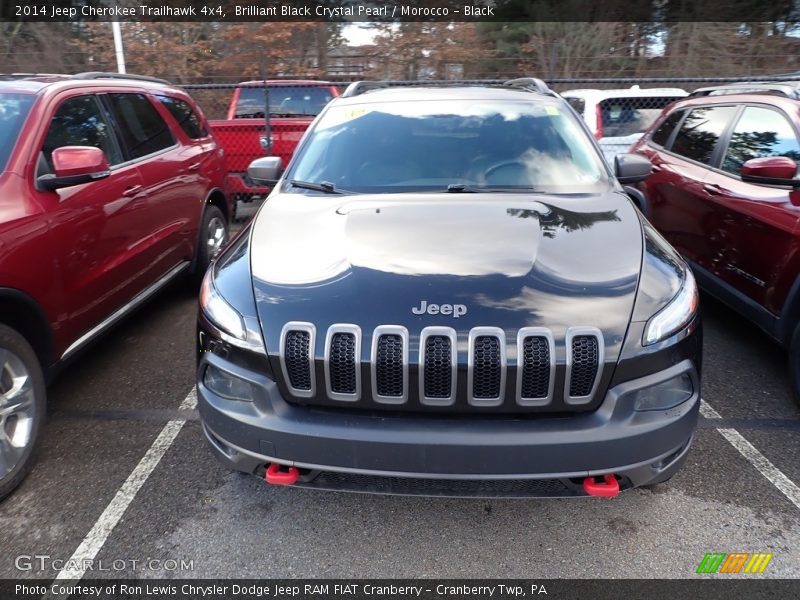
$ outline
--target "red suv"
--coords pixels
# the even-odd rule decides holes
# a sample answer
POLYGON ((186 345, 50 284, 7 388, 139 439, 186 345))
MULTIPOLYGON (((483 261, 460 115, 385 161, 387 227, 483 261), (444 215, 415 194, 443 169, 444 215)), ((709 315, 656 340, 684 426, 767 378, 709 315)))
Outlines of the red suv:
POLYGON ((200 274, 227 239, 232 206, 223 192, 224 160, 205 118, 188 95, 163 81, 140 77, 89 73, 80 75, 0 76, 0 499, 9 493, 26 475, 45 412, 45 383, 57 367, 172 279, 187 270, 200 274))
POLYGON ((653 163, 653 173, 639 186, 644 195, 643 208, 649 219, 690 262, 702 287, 752 320, 777 341, 789 349, 792 386, 796 399, 800 401, 800 191, 797 173, 800 160, 800 82, 738 84, 697 90, 687 99, 672 104, 631 151, 644 155, 653 163))

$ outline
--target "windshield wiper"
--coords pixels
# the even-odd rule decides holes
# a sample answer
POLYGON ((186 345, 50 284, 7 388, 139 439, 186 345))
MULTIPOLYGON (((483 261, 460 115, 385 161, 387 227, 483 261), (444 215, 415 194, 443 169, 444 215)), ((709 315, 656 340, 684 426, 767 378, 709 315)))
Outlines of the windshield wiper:
POLYGON ((449 184, 447 187, 447 193, 476 193, 476 189, 465 184, 449 184))
POLYGON ((355 194, 357 193, 337 188, 333 183, 325 181, 318 183, 309 182, 300 180, 290 180, 290 184, 295 187, 313 190, 331 194, 355 194))
POLYGON ((448 184, 446 191, 449 193, 544 193, 539 190, 531 186, 497 187, 487 187, 473 186, 465 184, 448 184))

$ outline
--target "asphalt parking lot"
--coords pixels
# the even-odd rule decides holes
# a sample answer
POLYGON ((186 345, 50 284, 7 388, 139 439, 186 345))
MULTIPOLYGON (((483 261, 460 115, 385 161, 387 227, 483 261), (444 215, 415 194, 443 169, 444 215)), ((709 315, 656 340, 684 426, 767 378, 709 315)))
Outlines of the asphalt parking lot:
POLYGON ((672 481, 651 490, 633 490, 613 500, 470 500, 367 496, 269 487, 256 478, 228 472, 217 463, 206 446, 193 404, 195 292, 175 284, 68 367, 49 389, 49 415, 38 463, 30 477, 0 508, 0 578, 54 578, 71 557, 96 559, 84 577, 416 577, 586 578, 691 577, 706 552, 763 552, 775 555, 762 577, 800 577, 800 411, 792 401, 783 353, 743 319, 710 298, 702 298, 705 321, 704 414, 686 466, 672 481))

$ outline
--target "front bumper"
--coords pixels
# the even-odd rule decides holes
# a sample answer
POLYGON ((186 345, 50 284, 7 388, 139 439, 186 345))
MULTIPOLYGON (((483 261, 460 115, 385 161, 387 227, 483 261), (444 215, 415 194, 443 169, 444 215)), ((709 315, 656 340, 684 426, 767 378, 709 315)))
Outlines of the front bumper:
POLYGON ((485 495, 536 495, 582 495, 580 480, 591 475, 616 474, 622 489, 665 481, 678 470, 685 459, 697 421, 700 401, 699 379, 692 360, 685 360, 660 372, 615 386, 607 394, 601 406, 594 412, 563 416, 486 416, 452 417, 410 414, 379 414, 317 409, 290 404, 283 399, 274 381, 207 351, 199 360, 198 381, 199 408, 206 436, 219 459, 233 469, 260 474, 269 462, 302 468, 304 475, 297 485, 390 493, 413 493, 412 480, 440 482, 434 486, 422 485, 428 495, 485 495), (694 384, 694 395, 681 405, 666 411, 634 412, 629 392, 684 373, 689 373, 694 384), (215 394, 203 384, 203 372, 209 363, 250 382, 257 393, 254 402, 231 401, 215 394), (532 480, 561 482, 559 489, 531 485, 532 480), (515 492, 514 481, 531 493, 515 492))

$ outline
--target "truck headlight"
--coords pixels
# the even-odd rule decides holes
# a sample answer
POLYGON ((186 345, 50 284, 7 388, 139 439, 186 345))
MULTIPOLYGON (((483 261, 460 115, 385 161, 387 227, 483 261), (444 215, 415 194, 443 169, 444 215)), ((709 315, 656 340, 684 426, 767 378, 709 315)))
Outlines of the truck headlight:
POLYGON ((199 301, 201 308, 208 319, 221 331, 239 340, 247 341, 247 334, 243 317, 232 307, 228 304, 215 288, 213 278, 213 267, 208 269, 201 286, 199 301))
POLYGON ((688 267, 684 271, 684 279, 681 287, 673 299, 647 322, 643 336, 643 345, 649 345, 664 340, 687 326, 697 314, 699 303, 699 292, 693 275, 688 267))

